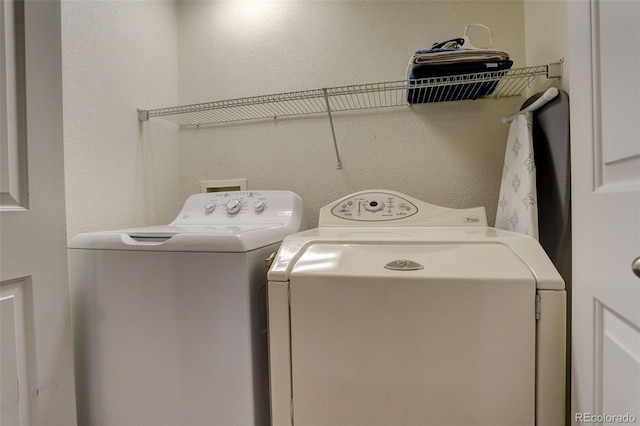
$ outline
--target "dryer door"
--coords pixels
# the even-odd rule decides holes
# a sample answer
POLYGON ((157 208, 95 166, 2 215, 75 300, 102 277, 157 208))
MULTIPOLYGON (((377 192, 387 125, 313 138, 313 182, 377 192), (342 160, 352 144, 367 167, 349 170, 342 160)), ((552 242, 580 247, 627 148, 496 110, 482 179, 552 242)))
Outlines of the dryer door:
POLYGON ((318 244, 306 250, 291 272, 291 336, 293 417, 295 425, 456 425, 534 425, 535 404, 535 281, 530 271, 507 247, 497 244, 379 245, 318 244), (384 268, 388 263, 399 268, 384 268))

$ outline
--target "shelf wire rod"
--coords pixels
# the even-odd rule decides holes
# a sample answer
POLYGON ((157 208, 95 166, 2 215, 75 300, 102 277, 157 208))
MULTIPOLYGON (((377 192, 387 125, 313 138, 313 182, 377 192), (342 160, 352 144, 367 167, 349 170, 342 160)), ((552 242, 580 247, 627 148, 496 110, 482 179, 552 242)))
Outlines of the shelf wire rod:
POLYGON ((367 90, 366 94, 366 98, 368 103, 369 108, 374 108, 378 106, 379 105, 377 102, 376 96, 373 90, 367 90))
POLYGON ((349 96, 343 95, 342 93, 331 98, 333 102, 332 103, 332 107, 336 110, 345 111, 349 111, 355 109, 357 100, 357 95, 349 96))
POLYGON ((274 118, 284 114, 278 110, 273 107, 274 102, 269 101, 261 104, 257 103, 248 104, 244 107, 248 114, 255 116, 257 118, 274 118))
POLYGON ((384 84, 383 87, 384 90, 380 92, 381 99, 380 103, 382 104, 380 105, 390 105, 394 107, 395 103, 393 99, 393 93, 396 91, 390 89, 388 85, 384 84))
POLYGON ((279 117, 283 117, 290 116, 295 114, 295 110, 290 102, 286 101, 276 102, 265 105, 265 109, 268 109, 269 115, 275 118, 279 117))
POLYGON ((213 113, 211 112, 191 112, 187 114, 186 113, 185 118, 189 118, 189 121, 187 125, 194 126, 198 126, 203 123, 205 123, 211 119, 207 117, 213 113))
POLYGON ((306 100, 296 103, 296 109, 302 113, 300 114, 315 114, 324 112, 324 105, 320 102, 319 102, 317 98, 311 98, 306 100))
POLYGON ((269 112, 266 104, 264 105, 249 105, 242 107, 239 111, 242 117, 246 117, 246 119, 256 119, 269 118, 272 116, 269 112))
POLYGON ((314 97, 315 98, 308 99, 305 103, 305 108, 310 111, 308 112, 319 113, 324 112, 325 107, 321 99, 314 97))
POLYGON ((375 92, 371 91, 369 92, 367 92, 367 96, 370 100, 371 104, 370 102, 371 107, 376 108, 381 104, 378 101, 379 98, 377 97, 375 92))
POLYGON ((264 106, 256 105, 250 104, 252 105, 248 105, 231 109, 230 113, 231 112, 234 118, 243 120, 248 119, 256 119, 265 118, 266 114, 264 106))
POLYGON ((356 98, 358 102, 358 108, 362 108, 365 109, 367 105, 366 98, 366 96, 365 98, 367 92, 363 92, 358 96, 356 96, 356 98))
POLYGON ((356 108, 358 108, 367 109, 370 105, 370 104, 367 97, 368 97, 368 92, 364 92, 360 93, 355 97, 357 102, 356 108))
POLYGON ((208 111, 206 110, 198 110, 188 113, 193 119, 195 121, 194 125, 199 126, 203 124, 207 124, 214 120, 219 121, 227 119, 228 115, 220 114, 219 110, 212 109, 208 111))
POLYGON ((326 107, 322 99, 315 97, 307 100, 299 106, 307 114, 316 114, 325 113, 326 111, 325 109, 326 107))
POLYGON ((367 102, 367 97, 368 93, 367 92, 363 92, 355 95, 353 100, 354 100, 353 110, 354 109, 366 109, 370 107, 370 105, 368 101, 367 102))
POLYGON ((375 92, 374 91, 373 96, 375 100, 376 107, 378 107, 381 105, 383 105, 382 99, 385 94, 385 92, 383 91, 378 91, 377 93, 375 92))
MULTIPOLYGON (((342 111, 346 110, 345 109, 344 104, 341 96, 339 95, 332 95, 328 93, 329 106, 333 112, 342 111)), ((328 106, 324 105, 324 109, 328 108, 326 107, 328 106)))
POLYGON ((248 105, 241 108, 236 108, 230 111, 229 112, 228 121, 240 121, 262 119, 271 118, 271 116, 268 112, 264 106, 256 108, 256 105, 248 105))
POLYGON ((316 97, 314 97, 299 103, 298 108, 306 114, 310 114, 323 113, 325 108, 322 102, 316 97))
POLYGON ((211 113, 215 113, 215 116, 219 116, 221 121, 227 122, 231 122, 238 121, 242 120, 242 113, 235 108, 231 107, 225 110, 212 110, 211 113))
POLYGON ((301 114, 310 114, 320 112, 317 107, 313 103, 313 98, 308 98, 310 99, 295 101, 297 102, 289 102, 284 105, 294 116, 296 111, 301 114))
POLYGON ((377 94, 377 98, 378 105, 387 105, 391 103, 388 98, 389 94, 390 94, 385 85, 384 84, 382 90, 378 91, 377 94))
POLYGON ((374 105, 371 96, 371 92, 366 91, 368 92, 365 92, 360 95, 360 99, 363 105, 364 105, 364 109, 372 108, 374 105))
POLYGON ((327 88, 323 89, 325 100, 327 112, 330 124, 333 140, 335 152, 337 160, 337 164, 336 169, 342 169, 342 165, 339 153, 336 139, 335 132, 331 111, 328 94, 327 93, 327 88))
POLYGON ((513 80, 502 79, 495 91, 495 96, 499 98, 509 96, 509 95, 513 90, 516 84, 517 83, 513 80))
POLYGON ((302 114, 300 115, 308 114, 314 112, 309 107, 308 102, 299 101, 294 102, 287 102, 280 105, 287 113, 289 115, 302 114))
POLYGON ((393 92, 388 85, 384 84, 382 89, 383 89, 380 93, 381 99, 380 97, 380 102, 382 106, 387 105, 393 105, 393 99, 392 101, 393 92))
POLYGON ((243 114, 250 119, 260 119, 275 118, 280 115, 284 115, 279 111, 275 111, 271 103, 266 103, 261 105, 259 104, 253 104, 247 105, 242 108, 243 114))
POLYGON ((383 89, 377 93, 377 102, 379 106, 387 105, 390 104, 389 98, 388 97, 389 93, 388 91, 383 89))
POLYGON ((289 101, 285 101, 276 103, 272 105, 274 110, 280 111, 283 116, 288 116, 298 114, 304 115, 312 112, 314 112, 307 107, 307 100, 293 100, 289 101))
POLYGON ((228 120, 227 116, 221 116, 219 112, 214 110, 209 111, 197 111, 189 113, 189 115, 192 119, 192 126, 196 126, 204 125, 208 124, 212 122, 223 122, 228 120))
POLYGON ((319 111, 325 111, 326 106, 324 102, 322 102, 322 99, 314 98, 314 102, 316 105, 319 111))
POLYGON ((355 108, 355 98, 351 98, 347 96, 341 95, 337 95, 332 98, 333 101, 332 104, 334 108, 342 111, 346 111, 351 110, 355 108))
POLYGON ((516 79, 505 81, 505 95, 508 96, 514 93, 521 93, 525 89, 531 85, 532 81, 530 78, 524 79, 516 79))
MULTIPOLYGON (((329 101, 329 105, 333 112, 334 111, 343 111, 345 110, 342 95, 338 93, 331 93, 327 90, 327 96, 329 101)), ((325 107, 326 109, 326 104, 325 107)))
POLYGON ((239 121, 243 119, 243 113, 233 106, 225 110, 214 110, 217 116, 221 117, 221 119, 227 122, 239 121))
POLYGON ((278 102, 271 105, 271 109, 277 113, 275 116, 287 116, 294 115, 296 111, 302 113, 298 110, 295 102, 284 101, 282 102, 278 102))
POLYGON ((299 114, 303 115, 309 113, 305 102, 301 101, 288 101, 282 103, 278 105, 282 110, 286 112, 287 115, 292 115, 299 114))
POLYGON ((196 113, 190 112, 190 113, 178 115, 174 115, 168 116, 172 118, 173 118, 182 125, 189 126, 194 126, 198 125, 201 120, 198 114, 196 113))
POLYGON ((354 110, 361 107, 361 103, 357 94, 351 95, 352 96, 341 94, 339 98, 340 102, 342 106, 342 110, 346 111, 350 110, 354 110))
POLYGON ((266 103, 262 105, 252 105, 251 107, 262 111, 261 115, 265 117, 269 116, 274 118, 281 117, 288 115, 288 112, 282 108, 281 103, 283 102, 269 102, 271 103, 266 103))

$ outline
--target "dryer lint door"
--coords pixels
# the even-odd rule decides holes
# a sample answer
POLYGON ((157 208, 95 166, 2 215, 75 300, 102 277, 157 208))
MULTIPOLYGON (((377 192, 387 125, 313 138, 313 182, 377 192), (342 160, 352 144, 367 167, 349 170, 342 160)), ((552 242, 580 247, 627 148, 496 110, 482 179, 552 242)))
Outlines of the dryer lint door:
POLYGON ((497 244, 394 245, 319 244, 308 248, 293 268, 290 277, 293 417, 295 425, 417 425, 479 425, 506 426, 535 424, 535 281, 530 271, 507 247, 497 244), (398 271, 384 267, 391 262, 401 267, 398 271))

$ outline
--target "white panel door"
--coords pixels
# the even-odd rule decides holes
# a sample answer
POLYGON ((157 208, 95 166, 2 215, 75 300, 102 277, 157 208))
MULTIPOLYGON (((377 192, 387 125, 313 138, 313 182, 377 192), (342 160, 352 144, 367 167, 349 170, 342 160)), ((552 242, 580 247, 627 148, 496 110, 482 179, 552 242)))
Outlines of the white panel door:
POLYGON ((0 70, 0 376, 0 422, 3 426, 28 425, 67 426, 76 424, 66 247, 64 199, 60 3, 56 1, 26 1, 8 0, 0 3, 0 70))
POLYGON ((592 1, 568 2, 570 40, 573 226, 573 387, 574 421, 578 423, 622 423, 625 419, 640 422, 640 278, 632 272, 632 263, 640 254, 640 1, 592 1))

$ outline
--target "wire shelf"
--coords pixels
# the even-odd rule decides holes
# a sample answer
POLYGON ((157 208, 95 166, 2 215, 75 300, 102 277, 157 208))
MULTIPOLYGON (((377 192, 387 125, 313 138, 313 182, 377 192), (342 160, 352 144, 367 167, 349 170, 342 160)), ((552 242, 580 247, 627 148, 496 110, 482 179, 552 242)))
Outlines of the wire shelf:
POLYGON ((552 78, 561 77, 561 63, 508 70, 442 77, 435 77, 418 80, 404 80, 337 87, 249 97, 148 110, 138 109, 139 121, 145 121, 154 117, 160 117, 186 127, 191 126, 209 125, 261 119, 331 113, 335 112, 397 107, 410 105, 407 100, 411 91, 420 90, 429 96, 420 99, 420 103, 443 102, 462 99, 473 99, 477 96, 471 91, 483 84, 491 84, 496 85, 489 97, 497 98, 521 95, 539 77, 552 78))

